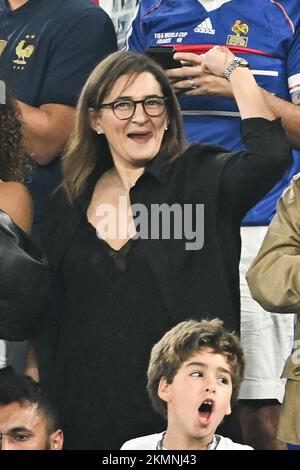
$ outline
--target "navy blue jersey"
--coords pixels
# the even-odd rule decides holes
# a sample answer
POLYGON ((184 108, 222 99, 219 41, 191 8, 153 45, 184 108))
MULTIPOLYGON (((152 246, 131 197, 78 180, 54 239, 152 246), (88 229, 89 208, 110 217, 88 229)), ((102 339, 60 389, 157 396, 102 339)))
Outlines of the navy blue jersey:
MULTIPOLYGON (((18 100, 35 107, 51 103, 56 103, 75 106, 79 95, 86 79, 98 62, 117 48, 115 32, 111 21, 107 14, 89 0, 30 0, 24 5, 16 10, 11 11, 6 4, 6 0, 0 0, 0 75, 4 77, 18 100)), ((59 165, 55 161, 46 167, 35 165, 33 176, 33 181, 30 186, 35 205, 35 222, 39 219, 42 204, 45 197, 59 181, 59 165)))
MULTIPOLYGON (((300 31, 298 27, 300 20, 299 0, 284 0, 279 3, 271 0, 141 0, 129 38, 129 48, 142 53, 147 45, 173 45, 178 52, 187 52, 204 53, 215 45, 224 45, 230 48, 232 52, 247 59, 258 84, 273 94, 296 104, 300 103, 300 31)), ((240 134, 240 123, 238 110, 234 102, 227 98, 207 96, 181 97, 180 102, 183 113, 186 133, 189 142, 213 142, 233 151, 244 149, 240 134)), ((294 163, 281 181, 247 215, 244 223, 254 225, 264 225, 269 223, 275 212, 277 200, 290 181, 292 176, 300 170, 300 152, 294 152, 294 163)))

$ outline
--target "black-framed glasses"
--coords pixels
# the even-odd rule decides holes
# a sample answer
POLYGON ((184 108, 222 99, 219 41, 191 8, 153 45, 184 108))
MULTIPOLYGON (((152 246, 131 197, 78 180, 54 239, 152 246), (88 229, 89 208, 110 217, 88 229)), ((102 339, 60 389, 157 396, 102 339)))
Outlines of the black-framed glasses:
POLYGON ((111 108, 114 114, 118 119, 122 120, 126 120, 131 118, 135 114, 137 104, 142 104, 143 109, 146 114, 151 117, 157 117, 163 114, 166 108, 166 97, 155 96, 153 97, 148 97, 142 100, 135 100, 127 99, 116 101, 109 103, 105 103, 96 107, 97 109, 106 108, 111 108))

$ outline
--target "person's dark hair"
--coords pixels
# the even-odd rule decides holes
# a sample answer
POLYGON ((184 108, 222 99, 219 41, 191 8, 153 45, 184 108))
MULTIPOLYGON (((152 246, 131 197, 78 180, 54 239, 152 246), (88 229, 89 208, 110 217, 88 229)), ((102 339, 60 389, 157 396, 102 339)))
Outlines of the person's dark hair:
POLYGON ((31 377, 17 374, 14 372, 10 371, 4 374, 0 374, 0 406, 6 406, 15 403, 22 405, 35 405, 39 414, 45 419, 46 428, 48 435, 60 428, 57 412, 51 402, 46 398, 41 389, 39 383, 35 382, 31 377))
POLYGON ((4 181, 11 181, 24 182, 25 178, 26 157, 22 145, 22 138, 20 117, 19 112, 13 100, 11 93, 3 80, 1 80, 1 97, 4 96, 0 103, 0 178, 4 181))
POLYGON ((64 175, 63 186, 71 202, 75 201, 83 191, 90 175, 97 169, 99 175, 113 166, 112 158, 104 135, 99 135, 90 127, 89 108, 97 109, 99 105, 103 103, 106 97, 110 92, 118 79, 122 76, 127 75, 129 84, 137 76, 145 72, 151 73, 161 86, 163 96, 167 97, 166 106, 169 123, 163 139, 160 152, 166 162, 173 160, 183 152, 186 146, 183 134, 181 112, 175 95, 167 77, 162 68, 147 56, 123 51, 119 51, 110 55, 97 66, 89 77, 82 91, 79 101, 75 129, 69 141, 66 152, 63 158, 63 165, 64 175))
POLYGON ((202 350, 208 348, 212 349, 214 353, 224 355, 230 368, 233 389, 231 400, 232 405, 237 399, 244 372, 244 354, 239 339, 234 334, 227 331, 223 326, 223 322, 217 318, 211 321, 205 320, 200 321, 194 320, 185 321, 180 323, 166 333, 158 343, 156 343, 152 349, 147 374, 148 379, 147 386, 147 390, 154 409, 154 410, 167 417, 167 403, 158 396, 158 386, 161 378, 164 376, 168 384, 172 383, 175 376, 182 364, 193 355, 202 350))

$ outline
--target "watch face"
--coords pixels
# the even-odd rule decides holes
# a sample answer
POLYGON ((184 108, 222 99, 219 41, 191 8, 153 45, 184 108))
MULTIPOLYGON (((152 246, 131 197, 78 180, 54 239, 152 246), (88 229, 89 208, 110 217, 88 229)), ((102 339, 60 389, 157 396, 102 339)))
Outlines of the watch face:
POLYGON ((242 66, 246 66, 244 67, 248 66, 248 62, 247 60, 243 58, 239 58, 239 65, 242 66))

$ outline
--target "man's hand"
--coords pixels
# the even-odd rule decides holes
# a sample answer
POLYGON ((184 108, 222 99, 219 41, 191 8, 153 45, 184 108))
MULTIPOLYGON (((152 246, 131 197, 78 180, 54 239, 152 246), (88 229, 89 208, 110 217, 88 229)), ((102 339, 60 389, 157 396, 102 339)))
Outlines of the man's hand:
POLYGON ((181 68, 166 70, 167 75, 171 82, 176 93, 184 92, 184 95, 188 96, 209 95, 213 95, 224 96, 228 98, 233 98, 233 96, 230 83, 224 78, 212 74, 209 70, 205 63, 204 56, 192 53, 176 53, 173 58, 182 62, 184 66, 181 68))

